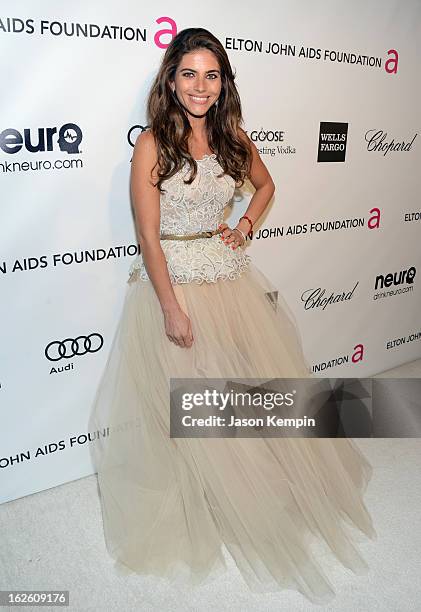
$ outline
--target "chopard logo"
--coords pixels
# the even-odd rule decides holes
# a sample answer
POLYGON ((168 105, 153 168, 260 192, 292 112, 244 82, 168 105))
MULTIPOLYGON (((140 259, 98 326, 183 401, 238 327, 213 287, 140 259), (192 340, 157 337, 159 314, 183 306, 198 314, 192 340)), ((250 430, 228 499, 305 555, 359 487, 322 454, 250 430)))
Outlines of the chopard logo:
POLYGON ((324 310, 327 306, 338 302, 351 300, 353 296, 354 292, 360 282, 358 280, 352 289, 347 292, 344 291, 336 293, 330 292, 330 296, 324 297, 326 291, 320 287, 305 290, 301 295, 301 299, 304 304, 304 309, 307 310, 318 308, 324 310))
POLYGON ((367 143, 367 151, 383 152, 384 157, 390 152, 403 151, 407 152, 407 151, 411 150, 414 141, 418 134, 415 133, 411 141, 405 142, 403 139, 399 141, 395 142, 393 138, 386 140, 388 138, 388 134, 382 130, 371 129, 366 132, 365 137, 367 143))
POLYGON ((58 361, 62 359, 69 359, 75 356, 82 356, 89 352, 92 353, 96 352, 102 348, 104 341, 102 335, 97 333, 93 333, 88 336, 79 336, 74 339, 70 338, 67 338, 61 341, 53 341, 48 344, 45 349, 45 355, 48 360, 53 361, 58 361))

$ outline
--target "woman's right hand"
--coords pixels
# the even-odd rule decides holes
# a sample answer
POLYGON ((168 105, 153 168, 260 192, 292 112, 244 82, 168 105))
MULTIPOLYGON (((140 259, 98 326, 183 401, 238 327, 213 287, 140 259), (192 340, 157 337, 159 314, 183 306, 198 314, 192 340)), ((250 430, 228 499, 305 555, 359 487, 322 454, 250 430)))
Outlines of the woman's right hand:
POLYGON ((190 318, 183 312, 182 308, 177 308, 177 309, 165 312, 164 313, 165 330, 168 338, 177 345, 183 348, 191 348, 193 341, 193 337, 190 318))

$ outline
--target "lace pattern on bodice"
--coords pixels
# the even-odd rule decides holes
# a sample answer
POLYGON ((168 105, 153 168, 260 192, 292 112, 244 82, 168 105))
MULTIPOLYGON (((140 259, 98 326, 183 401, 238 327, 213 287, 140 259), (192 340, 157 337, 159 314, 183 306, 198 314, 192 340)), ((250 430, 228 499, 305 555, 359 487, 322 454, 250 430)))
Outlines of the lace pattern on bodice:
MULTIPOLYGON (((209 230, 215 230, 223 220, 224 209, 232 198, 235 188, 234 178, 224 174, 221 178, 222 168, 216 159, 216 154, 210 154, 197 161, 197 175, 191 184, 187 185, 182 180, 190 175, 190 166, 186 163, 183 168, 172 177, 163 182, 162 187, 167 191, 160 196, 160 234, 189 234, 209 230)), ((219 235, 191 240, 162 240, 161 244, 167 263, 170 279, 173 284, 194 282, 198 283, 237 279, 248 266, 251 259, 241 247, 234 249, 224 244, 219 235)), ((129 283, 139 280, 149 280, 141 253, 132 263, 129 270, 129 283)))

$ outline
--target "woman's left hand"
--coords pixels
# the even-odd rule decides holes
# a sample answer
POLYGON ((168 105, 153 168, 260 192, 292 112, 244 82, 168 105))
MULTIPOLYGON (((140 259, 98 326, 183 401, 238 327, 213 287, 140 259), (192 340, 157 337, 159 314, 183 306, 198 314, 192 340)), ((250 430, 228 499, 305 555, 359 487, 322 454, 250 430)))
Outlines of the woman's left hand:
POLYGON ((219 229, 224 228, 220 235, 224 243, 232 249, 236 249, 244 243, 244 239, 242 235, 238 230, 229 228, 229 227, 226 223, 222 223, 219 227, 219 229))

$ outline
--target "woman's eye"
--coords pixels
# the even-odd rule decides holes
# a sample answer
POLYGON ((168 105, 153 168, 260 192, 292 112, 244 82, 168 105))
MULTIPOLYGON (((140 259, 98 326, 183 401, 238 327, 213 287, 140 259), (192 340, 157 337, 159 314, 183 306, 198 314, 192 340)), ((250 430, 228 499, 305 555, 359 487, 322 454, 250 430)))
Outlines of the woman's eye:
MULTIPOLYGON (((194 73, 189 72, 185 72, 184 74, 183 72, 183 76, 185 76, 189 77, 191 75, 195 76, 192 74, 194 73)), ((213 74, 209 74, 208 76, 213 78, 212 79, 218 78, 217 77, 217 75, 213 74)))

